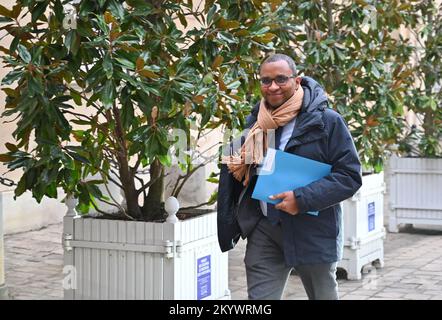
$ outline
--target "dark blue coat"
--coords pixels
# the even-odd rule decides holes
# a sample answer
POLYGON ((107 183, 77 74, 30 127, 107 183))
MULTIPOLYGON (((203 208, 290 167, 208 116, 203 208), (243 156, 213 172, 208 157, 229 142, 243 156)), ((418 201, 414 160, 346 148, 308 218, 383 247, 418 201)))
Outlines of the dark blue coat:
MULTIPOLYGON (((300 213, 294 216, 280 211, 283 239, 283 247, 287 266, 335 262, 341 259, 343 246, 342 231, 343 223, 340 202, 352 196, 360 187, 362 183, 360 162, 351 136, 344 121, 340 115, 328 107, 328 101, 322 87, 314 80, 308 77, 303 77, 301 83, 304 90, 303 104, 291 136, 284 151, 332 165, 331 174, 306 186, 294 190, 300 213), (305 213, 309 211, 320 211, 317 216, 305 213)), ((221 250, 226 251, 232 249, 240 237, 246 238, 263 216, 258 201, 250 197, 257 179, 254 171, 244 195, 239 199, 243 186, 227 171, 227 166, 223 164, 221 168, 218 196, 218 237, 221 250)), ((250 127, 256 122, 259 104, 253 108, 246 127, 250 127)))

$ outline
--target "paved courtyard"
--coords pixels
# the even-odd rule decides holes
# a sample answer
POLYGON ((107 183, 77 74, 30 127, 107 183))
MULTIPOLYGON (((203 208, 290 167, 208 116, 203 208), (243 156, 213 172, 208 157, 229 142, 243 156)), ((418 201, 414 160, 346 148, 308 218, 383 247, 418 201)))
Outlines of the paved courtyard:
MULTIPOLYGON (((397 234, 387 233, 387 237, 384 243, 385 255, 385 267, 363 275, 362 279, 357 281, 349 281, 339 277, 340 298, 346 300, 397 299, 425 300, 432 299, 442 300, 442 227, 427 227, 425 228, 411 228, 397 234)), ((63 275, 62 269, 63 251, 61 245, 62 224, 55 224, 39 230, 5 236, 5 252, 6 282, 12 299, 63 299, 62 283, 63 275)), ((233 299, 247 299, 245 271, 243 261, 245 242, 241 241, 235 249, 229 253, 229 284, 233 299)), ((296 275, 291 275, 283 299, 307 299, 300 280, 296 275)))

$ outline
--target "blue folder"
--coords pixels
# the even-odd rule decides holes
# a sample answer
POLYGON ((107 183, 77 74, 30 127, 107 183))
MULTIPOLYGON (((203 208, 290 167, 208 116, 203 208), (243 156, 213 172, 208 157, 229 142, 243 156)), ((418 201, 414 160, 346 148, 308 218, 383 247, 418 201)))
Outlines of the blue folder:
MULTIPOLYGON (((271 195, 275 195, 282 192, 293 190, 297 188, 305 186, 326 176, 331 173, 331 165, 271 148, 268 148, 266 156, 258 169, 258 178, 252 196, 255 199, 274 204, 281 202, 280 198, 273 200, 268 197, 271 195)), ((316 216, 318 212, 307 212, 316 216)))

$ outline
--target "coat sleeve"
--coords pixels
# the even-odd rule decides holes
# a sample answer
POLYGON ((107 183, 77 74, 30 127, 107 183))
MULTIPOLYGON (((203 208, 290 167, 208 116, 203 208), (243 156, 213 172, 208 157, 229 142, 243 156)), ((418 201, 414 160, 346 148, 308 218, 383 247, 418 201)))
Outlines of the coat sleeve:
POLYGON ((241 231, 235 216, 237 197, 237 190, 238 186, 233 177, 229 172, 226 165, 222 163, 221 168, 218 192, 217 207, 217 227, 218 241, 221 251, 224 252, 234 248, 241 234, 241 231))
POLYGON ((300 213, 312 211, 321 211, 353 196, 362 185, 361 166, 357 152, 351 135, 343 119, 339 114, 335 114, 329 133, 328 140, 328 161, 332 165, 331 174, 306 186, 298 188, 293 191, 295 195, 300 213))
MULTIPOLYGON (((217 219, 218 241, 221 251, 224 252, 234 248, 241 234, 241 230, 237 221, 235 214, 239 196, 242 189, 242 185, 241 182, 237 181, 229 171, 226 164, 221 164, 217 201, 217 219)), ((243 142, 243 138, 239 137, 238 141, 230 143, 229 147, 225 148, 225 152, 234 151, 234 146, 239 147, 243 142)), ((223 155, 229 155, 227 153, 223 155)))

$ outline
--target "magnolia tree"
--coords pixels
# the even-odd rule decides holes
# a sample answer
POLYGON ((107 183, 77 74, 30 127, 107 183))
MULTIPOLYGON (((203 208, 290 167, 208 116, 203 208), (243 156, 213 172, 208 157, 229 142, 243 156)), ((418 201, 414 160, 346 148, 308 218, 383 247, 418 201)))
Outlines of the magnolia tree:
POLYGON ((295 50, 295 55, 300 71, 317 79, 325 88, 331 101, 331 106, 343 116, 348 124, 363 163, 377 171, 382 170, 383 158, 391 146, 399 142, 404 125, 404 107, 409 107, 406 102, 407 90, 413 85, 415 70, 411 63, 413 45, 398 32, 402 28, 409 25, 414 16, 412 5, 403 2, 382 0, 376 1, 294 1, 289 4, 292 14, 287 41, 291 41, 290 51, 295 50))
MULTIPOLYGON (((17 197, 29 189, 38 202, 45 196, 56 198, 58 188, 79 199, 78 210, 85 213, 91 208, 99 209, 96 201, 115 202, 103 195, 98 186, 112 182, 123 190, 126 205, 123 209, 116 202, 117 216, 138 220, 151 220, 161 218, 164 168, 171 164, 175 155, 184 174, 178 178, 172 194, 177 195, 186 181, 208 158, 195 164, 190 128, 195 128, 196 142, 205 130, 221 127, 240 128, 244 125, 244 115, 251 109, 248 100, 259 88, 254 76, 257 65, 266 52, 280 44, 275 34, 283 34, 287 15, 287 7, 279 1, 207 1, 203 2, 152 0, 92 0, 72 1, 50 0, 20 0, 10 8, 0 6, 0 20, 11 41, 9 48, 2 48, 4 64, 11 70, 2 81, 2 89, 7 95, 4 116, 9 121, 16 121, 15 140, 6 145, 9 151, 0 158, 11 170, 22 169, 23 174, 15 191, 17 197), (149 172, 149 180, 139 175, 142 170, 149 172), (98 175, 99 179, 87 179, 98 175)), ((213 203, 216 198, 213 194, 208 203, 213 203)), ((209 179, 216 183, 216 176, 209 179)))
POLYGON ((407 88, 406 104, 415 114, 417 118, 417 123, 407 129, 405 137, 400 143, 400 150, 407 155, 429 157, 442 157, 442 151, 442 40, 442 11, 440 5, 435 1, 426 0, 422 1, 416 1, 413 7, 413 13, 412 17, 409 21, 409 29, 412 36, 411 40, 415 41, 414 54, 414 76, 415 83, 407 88))

